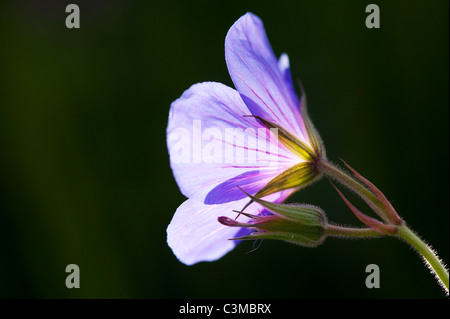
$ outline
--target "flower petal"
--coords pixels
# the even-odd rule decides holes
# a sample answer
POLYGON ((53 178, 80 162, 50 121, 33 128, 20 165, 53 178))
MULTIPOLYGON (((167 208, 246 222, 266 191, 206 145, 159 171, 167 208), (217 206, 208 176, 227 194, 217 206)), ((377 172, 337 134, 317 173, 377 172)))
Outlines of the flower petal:
POLYGON ((218 185, 208 193, 203 204, 220 204, 241 199, 247 197, 247 196, 242 190, 250 194, 255 194, 274 178, 274 175, 272 171, 268 172, 263 172, 256 170, 258 171, 249 171, 227 180, 218 185))
MULTIPOLYGON (((217 219, 221 216, 226 216, 230 218, 236 218, 237 214, 232 210, 240 210, 250 200, 247 198, 241 200, 219 205, 206 205, 193 199, 186 200, 177 210, 167 229, 167 241, 176 257, 182 262, 187 265, 192 265, 199 262, 206 261, 213 261, 219 259, 234 248, 239 243, 228 239, 231 239, 248 234, 252 231, 245 229, 225 226, 219 223, 217 219)), ((274 194, 266 197, 265 200, 275 202, 282 202, 293 192, 290 190, 274 194)), ((255 203, 246 208, 246 212, 254 215, 258 215, 265 209, 260 204, 255 203)), ((243 222, 248 222, 249 218, 241 214, 238 219, 243 222)))
MULTIPOLYGON (((253 117, 246 117, 250 112, 237 91, 220 83, 207 82, 194 85, 190 88, 178 99, 172 103, 167 131, 167 142, 170 155, 170 163, 176 180, 181 191, 185 196, 203 202, 210 191, 223 183, 221 191, 230 190, 235 182, 245 189, 247 184, 251 184, 247 189, 252 193, 251 189, 266 182, 300 160, 283 146, 273 134, 253 117), (249 171, 260 173, 245 175, 249 171), (227 184, 223 184, 230 179, 234 179, 227 184)), ((225 197, 216 196, 218 192, 213 192, 208 199, 209 204, 224 203, 225 197)), ((227 201, 238 200, 245 195, 236 190, 228 194, 227 201)))
POLYGON ((225 53, 228 70, 236 88, 253 114, 271 121, 285 128, 301 138, 303 142, 309 143, 309 139, 301 113, 301 106, 293 86, 289 70, 289 60, 284 53, 280 58, 280 62, 276 59, 266 34, 262 21, 252 13, 247 13, 234 23, 227 34, 225 42, 225 53))

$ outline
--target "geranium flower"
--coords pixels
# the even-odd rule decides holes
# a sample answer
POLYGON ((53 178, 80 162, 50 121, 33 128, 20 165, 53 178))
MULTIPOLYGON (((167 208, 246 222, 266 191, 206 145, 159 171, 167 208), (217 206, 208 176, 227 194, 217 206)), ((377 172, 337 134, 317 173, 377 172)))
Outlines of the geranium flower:
POLYGON ((189 265, 202 261, 212 261, 218 259, 235 247, 236 241, 227 240, 246 235, 251 231, 245 228, 228 227, 220 224, 217 219, 220 215, 236 219, 235 210, 240 210, 245 206, 247 215, 238 216, 241 223, 250 222, 248 217, 267 213, 259 203, 248 206, 249 199, 244 192, 270 202, 281 203, 296 190, 309 184, 320 177, 315 164, 325 156, 320 138, 307 116, 304 93, 299 100, 292 83, 288 56, 283 53, 278 60, 273 52, 260 19, 252 13, 247 13, 234 23, 228 32, 225 41, 225 54, 227 66, 236 90, 220 83, 210 82, 195 84, 171 105, 167 133, 167 140, 172 171, 180 190, 188 199, 177 210, 167 230, 167 240, 174 253, 181 262, 189 265))

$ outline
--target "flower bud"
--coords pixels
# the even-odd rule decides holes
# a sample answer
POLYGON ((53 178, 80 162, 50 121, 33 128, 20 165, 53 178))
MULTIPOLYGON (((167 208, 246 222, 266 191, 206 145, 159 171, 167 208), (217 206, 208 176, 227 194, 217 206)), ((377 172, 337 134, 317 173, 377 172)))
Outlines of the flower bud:
POLYGON ((237 212, 250 218, 252 220, 247 223, 242 223, 227 217, 219 217, 218 220, 223 225, 234 227, 243 227, 255 230, 251 234, 233 239, 238 240, 276 239, 308 247, 315 247, 321 244, 326 237, 325 231, 327 223, 325 213, 318 207, 309 205, 278 204, 269 202, 250 196, 252 200, 260 204, 273 214, 256 216, 241 212, 237 212))

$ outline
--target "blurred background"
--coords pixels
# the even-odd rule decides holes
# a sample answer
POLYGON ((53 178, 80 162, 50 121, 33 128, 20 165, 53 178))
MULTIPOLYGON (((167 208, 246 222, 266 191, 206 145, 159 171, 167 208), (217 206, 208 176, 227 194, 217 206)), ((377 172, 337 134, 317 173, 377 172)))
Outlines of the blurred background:
MULTIPOLYGON (((169 107, 191 84, 204 81, 217 81, 232 86, 224 60, 224 40, 229 27, 249 10, 262 18, 275 53, 288 52, 293 76, 301 79, 308 96, 309 112, 325 143, 328 158, 337 163, 343 159, 381 188, 411 227, 436 249, 443 260, 449 263, 449 120, 449 30, 448 1, 398 1, 255 1, 72 1, 80 6, 80 29, 67 29, 65 25, 67 1, 1 1, 0 15, 0 296, 10 298, 444 298, 443 292, 416 253, 397 239, 351 240, 328 239, 317 249, 303 248, 281 242, 265 241, 252 253, 252 242, 243 243, 219 261, 187 267, 178 261, 166 243, 166 228, 176 209, 184 200, 171 173, 165 139, 169 107), (381 14, 381 29, 367 29, 365 8, 368 3, 378 3, 381 14), (65 267, 73 262, 81 268, 81 289, 67 289, 65 267), (365 267, 373 263, 380 267, 380 289, 367 289, 365 267)), ((361 225, 324 178, 290 199, 296 201, 319 205, 325 209, 330 220, 347 225, 361 225)))

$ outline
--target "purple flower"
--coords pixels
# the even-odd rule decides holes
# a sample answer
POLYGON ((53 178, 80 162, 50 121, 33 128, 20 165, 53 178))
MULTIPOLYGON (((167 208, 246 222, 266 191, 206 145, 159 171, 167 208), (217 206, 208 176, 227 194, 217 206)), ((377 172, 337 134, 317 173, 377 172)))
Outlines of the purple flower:
MULTIPOLYGON (((228 227, 220 224, 217 219, 221 216, 235 218, 237 214, 232 210, 241 210, 250 200, 244 192, 275 203, 282 202, 296 190, 309 184, 319 177, 315 165, 325 155, 320 138, 307 116, 304 94, 300 100, 295 92, 291 77, 288 56, 284 53, 278 60, 273 52, 260 19, 251 13, 246 13, 230 29, 225 40, 225 53, 227 66, 236 90, 220 83, 210 82, 195 84, 171 105, 167 133, 167 140, 172 171, 180 190, 188 199, 177 210, 167 229, 167 242, 180 261, 188 265, 203 261, 212 261, 218 259, 235 247, 236 241, 226 240, 249 234, 250 230, 244 228, 228 227)), ((265 214, 264 207, 256 202, 246 208, 248 215, 255 215, 265 214)), ((243 223, 249 222, 248 216, 240 214, 239 221, 243 223)))

